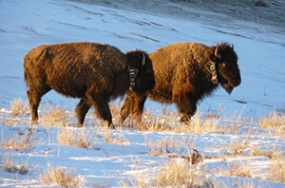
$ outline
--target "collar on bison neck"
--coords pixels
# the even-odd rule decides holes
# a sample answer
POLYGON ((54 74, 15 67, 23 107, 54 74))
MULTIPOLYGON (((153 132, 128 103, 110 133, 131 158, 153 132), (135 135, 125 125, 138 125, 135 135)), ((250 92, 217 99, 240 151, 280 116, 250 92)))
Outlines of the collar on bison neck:
POLYGON ((211 80, 213 84, 218 84, 217 72, 216 67, 216 63, 212 61, 209 62, 205 65, 207 69, 211 74, 212 76, 211 80))
POLYGON ((130 81, 130 85, 132 88, 135 87, 135 80, 139 71, 139 69, 131 66, 129 64, 128 68, 130 81))

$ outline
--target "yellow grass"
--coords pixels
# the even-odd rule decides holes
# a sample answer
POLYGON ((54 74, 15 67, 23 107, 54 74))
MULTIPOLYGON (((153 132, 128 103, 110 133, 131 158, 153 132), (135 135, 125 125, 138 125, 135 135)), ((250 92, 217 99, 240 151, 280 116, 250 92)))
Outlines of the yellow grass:
POLYGON ((40 121, 42 125, 49 126, 69 126, 71 122, 69 120, 70 113, 69 115, 66 111, 66 109, 56 106, 56 107, 48 109, 47 110, 40 118, 40 121))
POLYGON ((260 127, 264 128, 269 129, 269 131, 272 135, 281 136, 285 136, 285 114, 279 114, 275 111, 269 114, 269 115, 262 118, 257 122, 260 127))
POLYGON ((177 139, 176 141, 174 137, 165 138, 167 137, 160 139, 162 140, 155 140, 146 137, 145 140, 146 145, 148 149, 150 155, 152 156, 156 156, 165 155, 174 154, 177 149, 178 141, 177 139))
POLYGON ((115 134, 111 133, 104 133, 102 134, 101 135, 103 139, 104 139, 106 143, 117 144, 117 145, 126 146, 130 144, 128 140, 122 135, 115 134))
POLYGON ((200 178, 199 177, 199 176, 195 174, 193 169, 191 169, 186 161, 177 162, 175 161, 169 161, 164 165, 156 172, 154 172, 148 175, 138 175, 133 179, 128 182, 120 182, 122 187, 193 187, 206 186, 207 188, 207 183, 200 178))
POLYGON ((11 114, 17 116, 21 116, 25 115, 26 111, 27 113, 28 108, 27 104, 26 104, 21 100, 23 99, 16 99, 10 103, 10 106, 11 114))
POLYGON ((85 134, 84 131, 79 132, 76 130, 72 130, 68 128, 64 128, 60 130, 59 130, 57 135, 57 139, 59 142, 60 143, 64 145, 73 146, 75 145, 81 148, 89 148, 91 147, 91 143, 88 140, 88 135, 85 134))
POLYGON ((27 164, 18 164, 18 163, 11 160, 10 158, 6 157, 2 159, 2 165, 5 170, 6 171, 10 173, 17 173, 17 172, 22 175, 27 174, 29 170, 28 169, 27 164))
POLYGON ((65 170, 64 167, 61 166, 57 168, 51 168, 51 167, 44 173, 40 176, 41 181, 46 184, 49 185, 55 183, 58 185, 65 187, 75 187, 79 185, 79 179, 76 175, 76 172, 73 170, 65 170))
POLYGON ((280 154, 276 154, 272 157, 268 173, 268 177, 270 180, 277 181, 281 181, 279 182, 285 183, 285 156, 280 154))
POLYGON ((250 165, 246 165, 240 162, 241 163, 238 163, 230 164, 227 169, 222 172, 223 175, 230 176, 247 177, 251 177, 252 171, 250 165))
POLYGON ((22 135, 18 134, 19 133, 14 134, 11 138, 4 139, 2 142, 1 140, 0 147, 11 149, 14 149, 19 150, 24 148, 28 148, 32 147, 32 143, 33 139, 32 138, 32 134, 33 133, 29 132, 22 135))

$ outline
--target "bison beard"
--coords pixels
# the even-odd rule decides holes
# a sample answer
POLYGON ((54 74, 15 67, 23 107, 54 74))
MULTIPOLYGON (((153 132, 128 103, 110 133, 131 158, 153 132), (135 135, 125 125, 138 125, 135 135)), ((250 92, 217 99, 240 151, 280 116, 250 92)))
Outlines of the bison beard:
POLYGON ((93 106, 98 116, 107 122, 109 127, 114 129, 114 127, 108 103, 110 100, 123 95, 127 92, 131 83, 132 91, 140 95, 145 95, 146 92, 154 87, 155 83, 151 60, 146 53, 138 50, 129 52, 125 54, 115 47, 107 45, 103 45, 96 43, 81 42, 77 43, 71 43, 51 45, 41 45, 31 50, 24 58, 24 75, 26 83, 29 88, 27 92, 31 113, 31 124, 38 123, 38 107, 40 103, 41 97, 52 89, 63 95, 68 97, 81 98, 81 99, 75 110, 78 118, 78 127, 82 127, 87 111, 93 106), (129 75, 131 70, 136 70, 131 81, 129 75))
MULTIPOLYGON (((209 95, 217 88, 219 84, 229 93, 231 93, 234 87, 238 86, 241 82, 240 72, 238 67, 237 60, 238 59, 233 47, 226 43, 222 43, 209 47, 198 43, 182 42, 169 45, 155 51, 149 55, 152 61, 156 84, 154 88, 148 92, 147 91, 147 98, 161 103, 175 103, 179 111, 182 115, 180 119, 183 122, 189 121, 196 111, 198 101, 209 95)), ((138 96, 135 92, 127 91, 126 99, 121 109, 120 116, 120 123, 123 123, 129 114, 133 114, 137 121, 141 121, 141 116, 143 112, 144 103, 146 99, 146 96, 138 96)))

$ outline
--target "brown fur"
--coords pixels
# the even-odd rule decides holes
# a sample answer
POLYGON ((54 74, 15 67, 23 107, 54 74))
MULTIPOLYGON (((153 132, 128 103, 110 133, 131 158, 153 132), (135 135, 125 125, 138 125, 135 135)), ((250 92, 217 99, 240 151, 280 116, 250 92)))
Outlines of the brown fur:
MULTIPOLYGON (((202 44, 189 42, 182 42, 169 45, 155 51, 149 55, 152 60, 156 83, 155 88, 147 93, 147 98, 162 103, 175 103, 180 113, 182 113, 181 121, 188 121, 195 112, 197 102, 212 93, 218 86, 211 81, 212 75, 205 65, 211 61, 216 63, 217 74, 219 82, 226 91, 230 93, 233 89, 235 87, 239 85, 241 81, 240 73, 237 62, 237 56, 233 48, 226 43, 221 43, 215 46, 208 47, 202 44), (215 51, 219 53, 215 55, 215 51), (221 56, 218 58, 216 55, 221 56)), ((130 113, 136 116, 139 120, 142 113, 144 104, 146 97, 142 96, 138 96, 129 90, 124 104, 121 109, 121 114, 120 122, 121 124, 130 113)))
POLYGON ((140 70, 135 81, 135 87, 131 89, 139 95, 144 95, 145 92, 153 88, 155 84, 151 61, 146 53, 141 51, 134 51, 123 54, 118 48, 108 45, 104 45, 96 43, 82 42, 72 43, 49 45, 41 45, 31 50, 24 58, 24 74, 25 80, 29 88, 27 92, 31 111, 31 123, 37 123, 38 117, 37 110, 42 96, 52 89, 67 97, 82 98, 76 108, 78 120, 78 125, 80 128, 83 124, 85 116, 91 106, 94 106, 99 117, 107 121, 109 126, 113 129, 112 118, 108 104, 110 100, 123 95, 127 92, 130 86, 130 81, 128 67, 134 67, 140 70), (145 66, 141 64, 144 54, 146 59, 145 66))

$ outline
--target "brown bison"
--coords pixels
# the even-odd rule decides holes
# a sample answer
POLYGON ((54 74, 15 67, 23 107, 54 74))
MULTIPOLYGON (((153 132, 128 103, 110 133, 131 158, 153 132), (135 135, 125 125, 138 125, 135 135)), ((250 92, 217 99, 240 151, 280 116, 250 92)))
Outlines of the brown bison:
POLYGON ((86 114, 91 106, 93 106, 98 116, 108 122, 109 128, 114 128, 112 121, 112 116, 108 104, 110 100, 123 95, 131 88, 130 90, 138 95, 145 95, 146 91, 153 89, 155 83, 151 60, 145 52, 137 50, 123 54, 118 48, 108 45, 104 45, 96 43, 82 42, 72 43, 49 45, 41 45, 31 50, 24 58, 24 75, 26 83, 29 88, 27 92, 31 113, 31 124, 37 123, 38 119, 38 114, 37 112, 41 97, 52 89, 65 96, 81 99, 75 110, 78 118, 78 127, 82 127, 86 114))
MULTIPOLYGON (((179 111, 182 115, 180 119, 181 122, 189 121, 196 111, 198 101, 209 95, 221 84, 224 89, 229 93, 231 93, 234 87, 240 85, 241 81, 240 73, 237 62, 238 58, 233 47, 224 42, 214 46, 209 47, 202 44, 190 42, 182 42, 169 45, 155 51, 149 55, 152 61, 156 84, 154 88, 147 93, 147 98, 163 103, 175 103, 179 111)), ((120 123, 123 123, 126 117, 130 114, 133 114, 139 122, 140 120, 146 98, 145 96, 140 96, 129 90, 127 93, 126 99, 121 109, 120 116, 120 123)))

